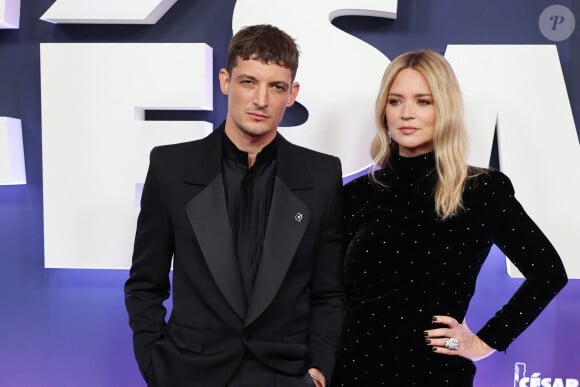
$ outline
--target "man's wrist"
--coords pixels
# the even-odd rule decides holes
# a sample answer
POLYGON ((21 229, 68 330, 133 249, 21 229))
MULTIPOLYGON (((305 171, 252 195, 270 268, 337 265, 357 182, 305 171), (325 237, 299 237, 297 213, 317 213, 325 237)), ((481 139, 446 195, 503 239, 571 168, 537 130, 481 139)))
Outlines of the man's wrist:
POLYGON ((313 381, 316 386, 319 387, 325 387, 325 385, 326 385, 324 376, 320 370, 316 369, 310 369, 308 373, 308 374, 313 381))

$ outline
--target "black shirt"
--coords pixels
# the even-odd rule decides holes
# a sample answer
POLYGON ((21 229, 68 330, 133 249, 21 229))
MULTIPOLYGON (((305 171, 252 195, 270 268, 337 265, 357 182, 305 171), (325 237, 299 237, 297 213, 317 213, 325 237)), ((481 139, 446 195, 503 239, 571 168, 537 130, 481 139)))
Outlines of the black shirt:
POLYGON ((224 140, 222 147, 223 158, 222 165, 227 207, 235 243, 246 300, 250 299, 256 273, 259 261, 272 198, 273 186, 276 173, 276 151, 277 137, 257 154, 254 165, 249 169, 248 164, 248 153, 238 149, 227 136, 223 136, 224 140))

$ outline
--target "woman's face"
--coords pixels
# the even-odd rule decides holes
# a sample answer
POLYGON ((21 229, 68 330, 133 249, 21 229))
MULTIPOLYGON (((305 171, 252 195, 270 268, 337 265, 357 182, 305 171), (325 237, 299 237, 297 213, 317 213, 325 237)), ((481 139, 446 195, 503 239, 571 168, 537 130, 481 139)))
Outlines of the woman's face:
POLYGON ((409 68, 400 71, 394 79, 388 92, 387 103, 385 110, 387 124, 393 141, 398 144, 399 154, 404 157, 411 157, 427 153, 433 150, 433 141, 435 118, 435 110, 433 96, 430 88, 424 76, 419 71, 409 68))

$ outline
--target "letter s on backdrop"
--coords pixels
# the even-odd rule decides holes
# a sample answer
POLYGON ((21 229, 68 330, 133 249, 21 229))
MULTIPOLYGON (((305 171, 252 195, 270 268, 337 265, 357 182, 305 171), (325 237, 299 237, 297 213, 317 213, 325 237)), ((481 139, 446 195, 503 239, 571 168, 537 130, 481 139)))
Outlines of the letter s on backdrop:
POLYGON ((296 79, 303 84, 297 99, 308 111, 308 120, 302 125, 289 128, 282 128, 281 133, 292 142, 340 157, 344 174, 349 175, 368 167, 372 161, 369 156, 369 146, 375 130, 374 119, 374 105, 383 72, 389 61, 387 57, 373 46, 331 24, 335 17, 347 15, 363 15, 390 18, 395 18, 397 13, 397 0, 298 0, 278 2, 269 0, 238 0, 235 5, 232 30, 237 31, 243 26, 264 23, 277 25, 295 38, 301 50, 300 66, 296 79))

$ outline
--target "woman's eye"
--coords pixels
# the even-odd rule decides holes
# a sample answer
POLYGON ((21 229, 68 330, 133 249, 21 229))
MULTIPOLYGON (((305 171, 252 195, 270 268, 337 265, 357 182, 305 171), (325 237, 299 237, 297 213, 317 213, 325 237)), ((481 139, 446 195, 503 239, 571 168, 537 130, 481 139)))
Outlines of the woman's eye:
POLYGON ((391 105, 395 105, 400 104, 400 99, 389 99, 388 102, 391 105))
POLYGON ((419 99, 418 102, 420 105, 430 105, 432 102, 430 100, 424 99, 419 99))

